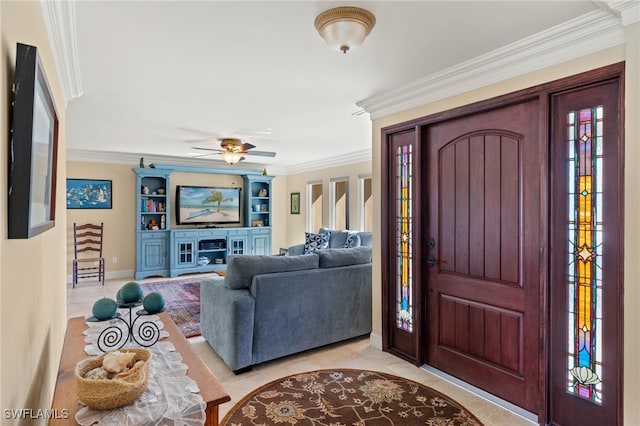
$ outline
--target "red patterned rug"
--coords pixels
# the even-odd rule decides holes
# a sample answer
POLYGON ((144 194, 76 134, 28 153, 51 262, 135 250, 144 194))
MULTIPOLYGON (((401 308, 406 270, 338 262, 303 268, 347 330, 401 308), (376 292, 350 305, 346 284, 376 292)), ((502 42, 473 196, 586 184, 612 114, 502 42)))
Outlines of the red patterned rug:
POLYGON ((385 373, 365 370, 337 369, 314 371, 285 377, 264 385, 247 395, 230 410, 220 424, 229 426, 280 424, 313 425, 377 425, 478 426, 483 425, 476 417, 456 401, 422 384, 403 378, 385 373))
POLYGON ((186 338, 198 336, 201 334, 200 327, 200 279, 194 278, 159 281, 155 282, 141 283, 143 290, 143 295, 153 292, 159 292, 165 297, 165 309, 167 313, 174 321, 186 338))

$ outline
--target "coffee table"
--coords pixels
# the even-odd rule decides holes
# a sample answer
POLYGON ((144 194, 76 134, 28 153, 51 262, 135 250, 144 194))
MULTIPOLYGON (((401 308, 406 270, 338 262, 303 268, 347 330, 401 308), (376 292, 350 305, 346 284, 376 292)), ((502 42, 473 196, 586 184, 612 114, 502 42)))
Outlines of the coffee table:
MULTIPOLYGON (((89 356, 84 351, 84 331, 87 327, 85 317, 76 317, 68 320, 66 332, 52 406, 52 410, 59 414, 68 409, 68 418, 64 419, 60 418, 65 416, 58 415, 50 420, 49 425, 63 425, 76 424, 75 417, 78 410, 82 407, 77 399, 75 388, 75 367, 77 362, 89 356)), ((217 426, 219 421, 219 405, 226 402, 230 401, 230 397, 218 381, 216 377, 196 353, 174 322, 166 313, 166 311, 158 314, 164 324, 164 328, 169 334, 167 340, 173 343, 177 352, 182 355, 183 363, 188 366, 187 375, 193 379, 198 385, 202 396, 206 404, 206 415, 205 426, 217 426)))

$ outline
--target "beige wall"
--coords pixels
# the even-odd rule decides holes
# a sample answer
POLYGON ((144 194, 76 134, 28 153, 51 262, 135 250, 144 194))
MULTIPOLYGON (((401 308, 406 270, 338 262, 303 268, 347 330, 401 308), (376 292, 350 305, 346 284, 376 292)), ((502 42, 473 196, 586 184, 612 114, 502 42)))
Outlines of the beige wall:
MULTIPOLYGON (((50 48, 39 2, 16 2, 0 1, 0 7, 2 39, 0 43, 1 72, 0 135, 2 142, 0 150, 0 267, 0 316, 1 338, 0 373, 1 380, 0 405, 1 409, 22 408, 38 409, 50 407, 55 384, 66 323, 65 246, 66 217, 64 200, 65 172, 65 106, 50 48), (56 220, 55 227, 30 239, 7 240, 7 179, 9 131, 8 91, 13 81, 17 41, 37 46, 47 76, 59 117, 59 134, 56 208, 56 220)), ((18 420, 3 419, 1 424, 18 424, 18 420)))
MULTIPOLYGON (((103 222, 105 227, 104 249, 107 277, 131 277, 135 268, 135 195, 136 178, 133 170, 136 164, 116 164, 67 161, 67 178, 103 179, 112 180, 113 201, 111 209, 82 210, 74 209, 67 210, 67 249, 66 273, 70 277, 73 255, 73 223, 103 222), (113 263, 113 257, 117 257, 117 263, 113 263)), ((199 173, 173 172, 170 178, 171 187, 170 191, 172 203, 175 199, 175 185, 194 185, 236 187, 244 187, 242 176, 230 175, 199 173)), ((279 247, 284 244, 285 224, 282 217, 284 199, 282 189, 285 178, 275 177, 272 182, 272 251, 277 252, 279 247)), ((172 204, 171 225, 172 229, 178 229, 173 208, 172 204)))
POLYGON ((132 170, 136 165, 113 164, 67 161, 66 166, 67 178, 96 179, 112 180, 112 209, 67 209, 66 250, 66 274, 70 277, 73 257, 73 224, 94 223, 104 222, 104 231, 103 252, 106 262, 106 270, 109 276, 130 276, 135 267, 135 176, 132 170), (113 257, 117 257, 117 264, 113 263, 113 257))
POLYGON ((288 175, 286 177, 286 198, 282 205, 287 207, 283 213, 287 223, 286 230, 286 246, 304 242, 304 234, 307 230, 308 209, 307 184, 321 182, 323 186, 323 226, 330 227, 331 222, 330 213, 330 179, 348 177, 349 183, 349 229, 360 230, 360 211, 358 207, 360 196, 359 175, 371 175, 371 161, 366 161, 347 165, 334 167, 313 171, 288 175), (300 192, 300 215, 290 215, 290 196, 291 192, 300 192))
MULTIPOLYGON (((625 138, 626 164, 637 164, 640 159, 640 132, 637 118, 640 114, 639 102, 640 94, 638 84, 640 80, 639 63, 640 48, 638 38, 640 23, 626 29, 628 44, 522 76, 390 116, 378 119, 373 122, 373 157, 374 195, 380 194, 381 164, 380 160, 381 140, 381 129, 387 126, 432 114, 572 75, 617 62, 626 60, 626 133, 625 138)), ((640 420, 640 392, 635 385, 640 379, 640 365, 634 360, 640 348, 640 342, 637 336, 640 328, 640 319, 630 308, 636 305, 640 299, 640 288, 632 277, 640 276, 640 264, 636 250, 632 250, 632 243, 640 239, 640 223, 635 219, 640 199, 633 189, 640 178, 640 170, 636 167, 625 167, 625 206, 625 290, 624 303, 627 308, 625 314, 625 381, 624 414, 625 424, 639 424, 640 420)), ((373 332, 380 337, 382 326, 381 309, 380 238, 379 232, 374 234, 374 307, 373 332)), ((381 229, 380 214, 380 198, 375 201, 374 218, 374 229, 381 229)))

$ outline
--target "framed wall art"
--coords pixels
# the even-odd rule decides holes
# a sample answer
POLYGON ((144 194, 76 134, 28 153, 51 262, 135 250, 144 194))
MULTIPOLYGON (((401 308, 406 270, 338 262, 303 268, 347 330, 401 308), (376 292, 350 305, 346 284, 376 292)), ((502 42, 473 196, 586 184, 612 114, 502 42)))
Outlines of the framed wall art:
POLYGON ((300 193, 298 192, 293 192, 295 193, 291 193, 290 206, 290 213, 293 214, 300 214, 300 193))
POLYGON ((66 204, 68 209, 112 209, 112 180, 74 179, 67 179, 66 196, 66 204))
POLYGON ((58 116, 45 73, 35 46, 18 43, 16 49, 16 64, 14 81, 9 166, 8 213, 8 238, 13 239, 27 239, 39 234, 55 226, 55 211, 58 143, 58 116))

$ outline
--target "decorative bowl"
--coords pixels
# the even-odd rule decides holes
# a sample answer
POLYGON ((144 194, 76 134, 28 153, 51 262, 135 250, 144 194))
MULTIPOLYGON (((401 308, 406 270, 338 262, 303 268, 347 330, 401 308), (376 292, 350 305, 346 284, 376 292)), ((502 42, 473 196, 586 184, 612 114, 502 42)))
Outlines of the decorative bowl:
POLYGON ((129 404, 138 398, 145 391, 150 371, 151 352, 142 348, 133 348, 131 349, 121 349, 120 352, 135 352, 134 361, 145 361, 135 365, 127 372, 118 374, 117 378, 109 379, 89 379, 85 378, 86 373, 94 369, 102 366, 103 359, 106 354, 96 357, 87 358, 77 363, 75 371, 77 398, 91 408, 99 410, 108 410, 129 404))
POLYGON ((197 261, 198 266, 204 266, 210 263, 210 259, 207 257, 199 257, 197 261))

